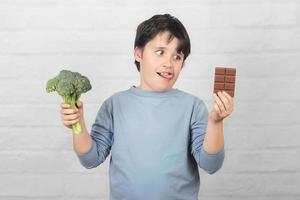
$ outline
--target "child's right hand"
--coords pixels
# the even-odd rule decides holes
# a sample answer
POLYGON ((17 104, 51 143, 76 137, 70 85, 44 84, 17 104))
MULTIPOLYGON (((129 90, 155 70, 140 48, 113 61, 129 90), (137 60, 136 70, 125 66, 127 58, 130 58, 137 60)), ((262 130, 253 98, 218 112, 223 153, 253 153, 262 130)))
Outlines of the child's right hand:
POLYGON ((83 104, 81 101, 77 101, 77 107, 79 108, 70 108, 69 104, 63 103, 61 105, 61 112, 60 110, 61 119, 64 125, 68 128, 72 128, 72 125, 77 124, 75 123, 80 122, 81 125, 83 125, 83 104))

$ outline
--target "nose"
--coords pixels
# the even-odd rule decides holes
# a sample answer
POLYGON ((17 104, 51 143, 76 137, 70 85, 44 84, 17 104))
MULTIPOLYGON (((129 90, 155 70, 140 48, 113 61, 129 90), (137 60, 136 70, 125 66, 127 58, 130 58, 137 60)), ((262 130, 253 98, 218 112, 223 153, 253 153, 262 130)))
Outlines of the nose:
POLYGON ((173 66, 172 65, 171 58, 166 57, 165 61, 164 62, 164 67, 165 67, 169 68, 173 66))

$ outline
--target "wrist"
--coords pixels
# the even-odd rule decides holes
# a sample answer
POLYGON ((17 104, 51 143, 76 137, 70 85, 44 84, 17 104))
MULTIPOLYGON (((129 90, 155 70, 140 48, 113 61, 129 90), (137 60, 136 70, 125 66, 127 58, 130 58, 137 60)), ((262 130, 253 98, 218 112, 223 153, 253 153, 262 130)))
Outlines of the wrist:
POLYGON ((216 116, 216 113, 211 112, 210 114, 209 112, 208 120, 212 123, 216 124, 220 124, 223 123, 223 119, 225 118, 220 118, 216 116))

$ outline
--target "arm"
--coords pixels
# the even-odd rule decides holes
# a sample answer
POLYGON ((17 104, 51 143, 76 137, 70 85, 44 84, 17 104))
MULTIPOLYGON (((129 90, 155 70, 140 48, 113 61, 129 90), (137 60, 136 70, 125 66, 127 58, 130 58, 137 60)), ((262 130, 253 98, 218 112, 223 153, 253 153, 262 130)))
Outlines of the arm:
POLYGON ((91 149, 92 145, 92 140, 87 130, 84 122, 83 111, 83 104, 80 100, 77 103, 77 108, 70 108, 70 105, 63 103, 61 105, 61 118, 64 125, 69 128, 72 129, 73 133, 73 148, 76 153, 80 154, 84 154, 88 152, 91 149), (75 134, 74 132, 74 128, 73 130, 71 126, 75 124, 79 122, 82 128, 82 134, 75 134))
POLYGON ((74 123, 79 122, 82 127, 82 134, 73 134, 73 147, 82 165, 87 168, 92 168, 97 166, 101 164, 106 158, 109 154, 112 144, 113 137, 112 128, 112 120, 111 105, 105 101, 102 105, 97 115, 96 120, 92 127, 91 134, 89 134, 87 130, 84 122, 83 113, 83 106, 82 102, 77 102, 78 109, 67 109, 69 105, 62 105, 62 115, 63 123, 70 129, 74 123))
POLYGON ((208 121, 208 125, 206 131, 206 133, 203 146, 206 152, 213 154, 218 152, 224 149, 224 139, 223 124, 223 120, 217 122, 213 120, 211 114, 209 114, 208 121))
POLYGON ((224 136, 223 123, 223 119, 230 115, 232 113, 233 109, 233 101, 232 97, 225 92, 219 92, 218 95, 214 94, 214 104, 212 112, 209 114, 208 121, 208 125, 206 131, 206 133, 203 146, 204 146, 205 151, 212 154, 216 153, 224 149, 224 136))
MULTIPOLYGON (((91 135, 88 134, 86 130, 84 134, 82 134, 82 138, 77 138, 77 136, 73 136, 74 142, 81 139, 86 142, 86 146, 80 146, 85 149, 84 153, 76 152, 81 163, 84 167, 89 168, 93 168, 99 165, 105 161, 110 152, 113 141, 113 127, 112 106, 112 102, 108 100, 105 100, 97 114, 96 119, 92 126, 91 135)), ((78 147, 81 145, 79 143, 78 147)), ((85 127, 84 122, 83 125, 85 127)))
MULTIPOLYGON (((91 150, 92 146, 92 139, 86 128, 85 123, 83 117, 81 117, 80 117, 80 118, 79 122, 82 128, 82 134, 74 134, 73 132, 73 145, 74 151, 78 154, 85 154, 91 150)), ((81 116, 84 115, 83 114, 82 107, 82 102, 79 102, 78 108, 80 115, 81 116)))
MULTIPOLYGON (((215 108, 212 112, 208 113, 205 104, 202 102, 197 102, 194 107, 192 116, 191 125, 191 150, 194 157, 198 165, 208 173, 210 174, 214 173, 220 169, 223 163, 225 154, 224 149, 223 123, 223 118, 230 114, 229 109, 228 110, 229 114, 219 115, 220 113, 216 111, 218 105, 217 102, 220 103, 220 99, 215 97, 215 108)), ((220 96, 225 97, 220 94, 220 96)))

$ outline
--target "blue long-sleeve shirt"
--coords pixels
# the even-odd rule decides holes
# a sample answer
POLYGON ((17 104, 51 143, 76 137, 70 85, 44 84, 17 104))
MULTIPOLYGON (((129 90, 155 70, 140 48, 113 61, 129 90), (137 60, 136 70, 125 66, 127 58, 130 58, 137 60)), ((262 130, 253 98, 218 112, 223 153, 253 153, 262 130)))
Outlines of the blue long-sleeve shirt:
POLYGON ((97 166, 102 163, 111 151, 111 156, 109 168, 110 188, 110 200, 198 200, 199 185, 200 183, 199 179, 198 166, 210 174, 216 172, 222 165, 224 158, 224 150, 214 154, 207 153, 202 147, 208 120, 208 111, 203 101, 195 96, 177 89, 165 92, 161 92, 145 91, 139 88, 132 86, 127 90, 116 93, 104 101, 97 115, 95 122, 92 126, 91 135, 93 141, 90 151, 85 154, 77 154, 82 165, 89 169, 97 166))

